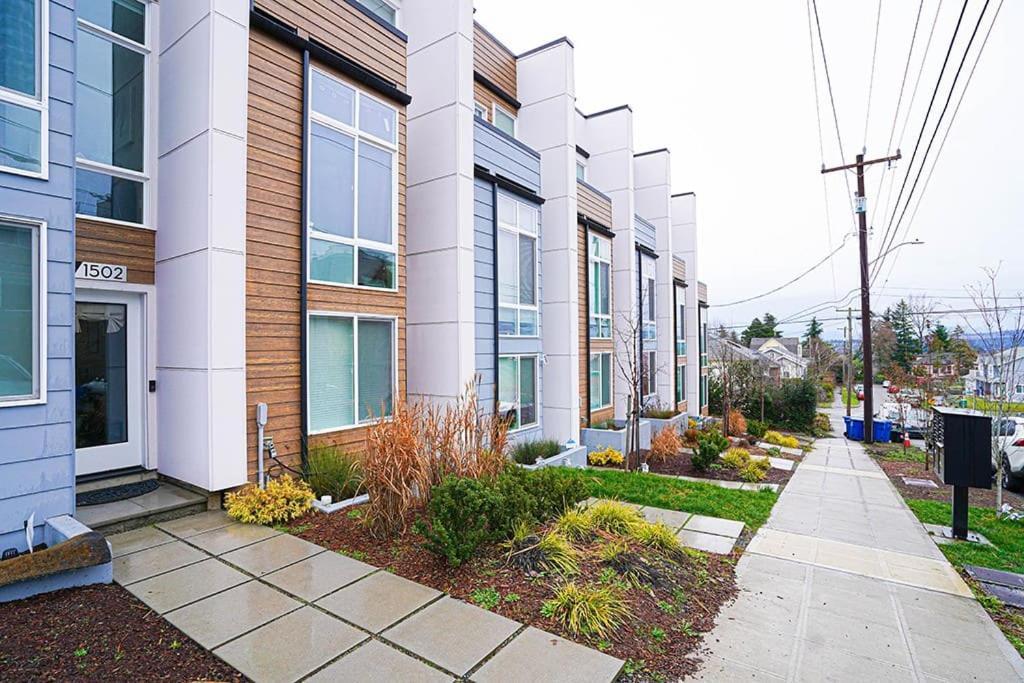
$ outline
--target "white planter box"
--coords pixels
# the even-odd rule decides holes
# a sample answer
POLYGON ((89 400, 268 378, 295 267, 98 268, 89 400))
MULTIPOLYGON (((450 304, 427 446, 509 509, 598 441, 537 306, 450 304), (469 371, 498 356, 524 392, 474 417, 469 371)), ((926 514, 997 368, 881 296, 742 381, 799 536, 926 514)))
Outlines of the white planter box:
POLYGON ((540 460, 536 463, 531 465, 519 465, 527 470, 533 470, 548 467, 585 467, 587 464, 587 448, 583 444, 572 449, 563 451, 549 458, 540 460))
POLYGON ((369 498, 369 494, 363 494, 358 496, 326 505, 318 499, 313 501, 313 507, 320 512, 330 514, 351 506, 362 504, 368 502, 369 498))
POLYGON ((667 428, 674 428, 681 436, 687 427, 688 423, 688 417, 686 413, 681 413, 669 419, 647 418, 643 418, 651 423, 651 434, 657 434, 667 428))
MULTIPOLYGON (((581 443, 590 451, 602 450, 609 447, 617 450, 625 455, 627 434, 627 429, 610 430, 587 428, 581 428, 581 443)), ((652 428, 651 422, 645 418, 640 420, 640 446, 642 450, 649 449, 651 444, 652 428)), ((615 425, 624 426, 624 421, 615 420, 615 425)))

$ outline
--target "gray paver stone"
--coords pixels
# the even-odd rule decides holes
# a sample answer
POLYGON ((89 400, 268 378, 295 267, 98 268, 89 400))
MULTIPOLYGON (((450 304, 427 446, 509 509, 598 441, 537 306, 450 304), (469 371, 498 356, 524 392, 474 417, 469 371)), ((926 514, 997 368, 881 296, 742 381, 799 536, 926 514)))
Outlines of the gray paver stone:
POLYGON ((206 559, 207 555, 178 541, 170 542, 116 558, 113 562, 113 571, 114 579, 123 586, 206 559))
POLYGON ((465 674, 520 628, 519 623, 483 609, 449 597, 445 597, 386 631, 381 636, 459 676, 465 674))
POLYGON ((323 548, 302 539, 286 534, 282 534, 222 555, 222 559, 256 576, 260 576, 323 552, 323 548))
POLYGON ((210 559, 164 574, 132 584, 127 587, 129 591, 144 602, 155 611, 161 614, 199 600, 250 580, 248 576, 214 559, 210 559))
POLYGON ((523 681, 557 681, 561 683, 599 683, 614 680, 623 666, 623 661, 530 626, 500 650, 470 678, 483 683, 519 683, 523 681))
POLYGON ((673 530, 678 530, 692 517, 691 513, 682 512, 658 508, 646 507, 641 511, 646 520, 653 523, 661 523, 673 530))
POLYGON ((319 600, 316 605, 374 633, 378 633, 440 595, 438 591, 383 571, 379 571, 319 600))
POLYGON ((743 522, 699 515, 695 515, 683 526, 687 530, 694 531, 727 537, 735 539, 742 533, 744 526, 743 522))
POLYGON ((168 613, 164 617, 191 638, 207 649, 212 649, 236 637, 298 608, 301 604, 272 588, 255 581, 251 581, 168 613))
POLYGON ((675 535, 683 545, 689 547, 708 552, 719 554, 729 554, 732 550, 735 540, 728 537, 702 533, 690 530, 684 528, 675 535))
POLYGON ((201 533, 188 538, 188 542, 214 555, 220 555, 265 539, 275 536, 280 533, 271 528, 259 525, 243 524, 237 524, 201 533))
MULTIPOLYGON (((254 681, 272 683, 290 683, 307 675, 367 638, 366 634, 329 615, 307 606, 284 616, 218 648, 214 653, 254 681)), ((390 672, 377 672, 390 680, 399 680, 390 672)))
POLYGON ((452 681, 452 677, 420 661, 376 640, 370 640, 306 680, 309 683, 324 683, 361 680, 384 681, 393 681, 405 683, 440 683, 452 681))
POLYGON ((150 526, 108 536, 107 541, 111 544, 112 554, 114 558, 174 541, 174 537, 151 526, 150 526))
POLYGON ((305 600, 312 602, 353 582, 375 571, 375 567, 334 552, 324 552, 264 576, 263 580, 305 600))
POLYGON ((238 523, 222 510, 211 510, 185 517, 158 523, 157 527, 180 538, 187 538, 198 534, 232 525, 238 523))

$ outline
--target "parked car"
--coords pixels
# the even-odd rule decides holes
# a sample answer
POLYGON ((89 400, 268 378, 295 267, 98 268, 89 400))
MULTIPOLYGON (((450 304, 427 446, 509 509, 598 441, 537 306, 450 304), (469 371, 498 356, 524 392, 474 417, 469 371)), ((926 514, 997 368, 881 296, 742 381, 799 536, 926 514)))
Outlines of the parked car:
MULTIPOLYGON (((998 431, 1001 454, 1003 458, 1003 487, 1010 490, 1017 491, 1024 491, 1024 418, 1016 418, 1012 417, 1003 419, 998 431)), ((993 455, 992 465, 994 471, 998 468, 993 455)))
POLYGON ((900 393, 900 388, 896 385, 888 385, 887 388, 888 393, 891 394, 895 395, 900 393))
POLYGON ((883 388, 884 388, 888 389, 890 387, 891 383, 889 380, 885 380, 882 384, 883 388))
POLYGON ((858 395, 862 395, 864 391, 864 385, 862 384, 856 384, 854 388, 858 395))
POLYGON ((864 400, 865 396, 864 392, 865 391, 862 390, 858 391, 857 396, 858 400, 864 400))

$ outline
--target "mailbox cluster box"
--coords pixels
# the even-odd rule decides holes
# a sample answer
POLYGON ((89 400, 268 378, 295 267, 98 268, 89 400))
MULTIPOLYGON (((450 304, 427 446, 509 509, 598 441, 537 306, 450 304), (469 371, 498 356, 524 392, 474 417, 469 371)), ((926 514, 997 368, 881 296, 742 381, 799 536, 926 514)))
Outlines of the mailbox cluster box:
POLYGON ((946 485, 990 489, 992 485, 992 470, 991 463, 992 433, 990 417, 962 410, 942 407, 935 407, 932 422, 932 439, 936 448, 936 471, 946 485))

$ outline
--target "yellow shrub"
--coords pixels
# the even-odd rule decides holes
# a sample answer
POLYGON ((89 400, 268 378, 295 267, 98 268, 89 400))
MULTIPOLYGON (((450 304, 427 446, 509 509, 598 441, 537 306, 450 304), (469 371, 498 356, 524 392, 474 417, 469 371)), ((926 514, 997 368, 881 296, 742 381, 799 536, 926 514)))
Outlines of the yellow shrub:
POLYGON ((229 515, 240 522, 254 524, 276 524, 289 521, 307 512, 311 507, 315 497, 309 486, 303 480, 296 480, 287 475, 268 482, 265 489, 251 486, 227 495, 227 511, 229 515))
POLYGON ((739 476, 746 481, 756 482, 764 480, 770 468, 770 462, 768 458, 752 458, 748 450, 740 448, 732 448, 721 456, 722 464, 731 469, 736 470, 739 476))
POLYGON ((623 465, 624 460, 622 453, 616 449, 608 447, 601 450, 593 451, 588 454, 588 464, 595 466, 623 465))
POLYGON ((799 448, 800 446, 799 442, 795 437, 789 436, 785 436, 776 431, 769 431, 765 433, 763 441, 773 445, 792 448, 799 448))
POLYGON ((747 465, 751 460, 749 452, 745 449, 739 448, 731 448, 721 456, 721 460, 722 464, 729 468, 738 470, 747 465))

